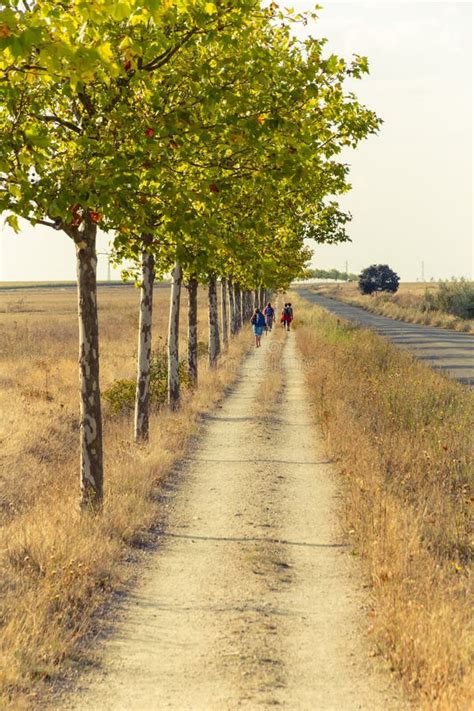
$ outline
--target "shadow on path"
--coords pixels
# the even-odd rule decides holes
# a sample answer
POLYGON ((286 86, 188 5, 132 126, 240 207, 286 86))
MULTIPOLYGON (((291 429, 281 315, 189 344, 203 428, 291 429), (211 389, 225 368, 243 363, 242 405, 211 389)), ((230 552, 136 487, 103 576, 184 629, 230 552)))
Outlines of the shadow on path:
POLYGON ((219 542, 257 542, 295 546, 301 546, 315 548, 349 548, 350 544, 340 543, 329 544, 319 543, 315 543, 300 541, 291 541, 282 539, 265 537, 221 537, 194 535, 190 533, 186 534, 180 534, 169 532, 162 532, 159 536, 172 538, 183 539, 219 542))

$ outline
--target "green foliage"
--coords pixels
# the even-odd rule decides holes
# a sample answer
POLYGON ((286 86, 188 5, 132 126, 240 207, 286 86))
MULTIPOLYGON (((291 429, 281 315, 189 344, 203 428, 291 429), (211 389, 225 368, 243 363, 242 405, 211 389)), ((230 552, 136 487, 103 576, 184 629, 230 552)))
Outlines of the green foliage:
MULTIPOLYGON (((166 403, 167 397, 167 355, 165 349, 159 349, 152 353, 150 375, 150 404, 152 409, 157 409, 166 403)), ((133 411, 135 403, 136 380, 132 379, 121 379, 116 381, 103 392, 103 396, 105 400, 109 405, 111 413, 115 415, 121 413, 129 413, 133 411)), ((183 359, 179 364, 180 383, 187 388, 189 384, 189 378, 187 372, 186 362, 183 359)))
POLYGON ((426 291, 424 296, 423 303, 426 310, 436 310, 448 313, 463 319, 474 319, 474 282, 462 279, 461 280, 452 282, 442 282, 437 291, 426 291))
POLYGON ((348 273, 334 269, 327 270, 321 269, 308 269, 305 273, 304 278, 325 279, 332 279, 338 281, 357 281, 358 277, 357 275, 352 273, 348 273))
POLYGON ((132 412, 134 407, 136 383, 134 379, 121 379, 116 381, 106 389, 103 391, 102 395, 104 399, 108 404, 110 408, 110 412, 115 415, 124 412, 132 412))
POLYGON ((372 265, 362 271, 359 277, 359 289, 362 294, 371 294, 375 292, 382 292, 382 291, 394 293, 398 290, 399 282, 400 281, 398 275, 386 265, 372 265))
POLYGON ((58 3, 54 0, 38 0, 27 4, 11 2, 0 13, 0 211, 16 216, 63 230, 80 245, 80 225, 87 220, 115 233, 116 261, 138 261, 147 235, 147 249, 155 254, 157 271, 164 274, 175 260, 203 281, 210 272, 231 276, 243 286, 282 288, 302 272, 310 254, 304 243, 305 236, 320 242, 346 241, 345 224, 350 219, 331 198, 348 191, 348 166, 338 158, 342 152, 378 130, 381 123, 376 114, 359 103, 346 84, 368 72, 367 59, 356 55, 351 62, 325 52, 325 41, 311 37, 298 39, 298 27, 314 17, 311 12, 299 14, 259 0, 152 2, 134 0, 58 3))

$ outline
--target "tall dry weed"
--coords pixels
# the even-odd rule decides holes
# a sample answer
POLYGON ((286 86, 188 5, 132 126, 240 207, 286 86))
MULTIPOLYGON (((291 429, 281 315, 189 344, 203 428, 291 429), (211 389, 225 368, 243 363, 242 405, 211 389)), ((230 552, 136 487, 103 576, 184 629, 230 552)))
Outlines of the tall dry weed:
MULTIPOLYGON (((133 446, 131 416, 104 416, 105 508, 102 517, 81 517, 78 508, 78 451, 76 306, 74 293, 53 292, 29 295, 33 310, 20 314, 6 310, 0 317, 0 327, 6 336, 0 356, 0 377, 2 381, 0 435, 2 439, 0 489, 0 706, 35 708, 46 683, 76 672, 90 660, 105 608, 136 574, 137 551, 153 539, 153 533, 163 513, 158 487, 185 449, 190 437, 200 428, 200 414, 212 407, 236 377, 244 354, 252 345, 249 331, 234 340, 215 371, 210 371, 202 362, 198 391, 184 394, 182 409, 172 414, 163 409, 152 414, 149 446, 133 446)), ((102 362, 102 384, 106 386, 118 378, 133 377, 135 368, 138 292, 129 289, 100 291, 102 362)), ((168 290, 159 289, 155 300, 155 344, 166 331, 168 290)), ((202 295, 199 315, 201 332, 205 334, 205 302, 202 295)), ((185 322, 183 318, 181 344, 185 347, 185 322)))
POLYGON ((467 709, 472 701, 473 686, 469 629, 471 618, 469 579, 472 557, 471 539, 472 429, 474 405, 471 391, 446 379, 376 335, 339 320, 319 308, 300 302, 298 311, 304 315, 297 332, 298 343, 308 365, 307 378, 317 417, 324 430, 330 450, 338 462, 345 486, 345 520, 356 550, 366 563, 372 590, 371 627, 379 650, 401 676, 411 695, 428 709, 467 709))

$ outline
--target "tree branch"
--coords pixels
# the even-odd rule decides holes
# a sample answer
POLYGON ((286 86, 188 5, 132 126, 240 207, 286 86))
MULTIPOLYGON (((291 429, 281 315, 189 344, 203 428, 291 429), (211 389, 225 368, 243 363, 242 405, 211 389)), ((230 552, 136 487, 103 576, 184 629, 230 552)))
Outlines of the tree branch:
POLYGON ((165 65, 186 43, 193 36, 199 31, 196 27, 187 32, 183 38, 175 45, 164 52, 160 55, 143 66, 142 69, 146 71, 153 71, 165 65))
POLYGON ((44 220, 38 220, 34 222, 37 224, 44 225, 52 228, 56 230, 62 229, 62 225, 60 221, 58 222, 51 222, 44 220))
POLYGON ((96 112, 95 108, 90 97, 83 91, 78 91, 77 95, 81 103, 88 112, 89 116, 93 116, 96 112))
POLYGON ((44 115, 32 114, 33 117, 37 119, 49 122, 53 122, 58 124, 73 131, 81 136, 82 130, 77 125, 71 122, 54 115, 44 115))

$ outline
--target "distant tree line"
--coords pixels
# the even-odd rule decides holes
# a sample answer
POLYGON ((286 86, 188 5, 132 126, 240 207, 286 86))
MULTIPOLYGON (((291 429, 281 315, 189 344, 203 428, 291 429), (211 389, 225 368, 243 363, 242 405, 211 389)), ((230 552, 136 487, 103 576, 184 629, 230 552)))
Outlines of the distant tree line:
POLYGON ((325 269, 308 269, 305 275, 305 278, 310 279, 329 279, 339 281, 357 281, 359 277, 355 274, 337 270, 338 269, 323 270, 325 269))

